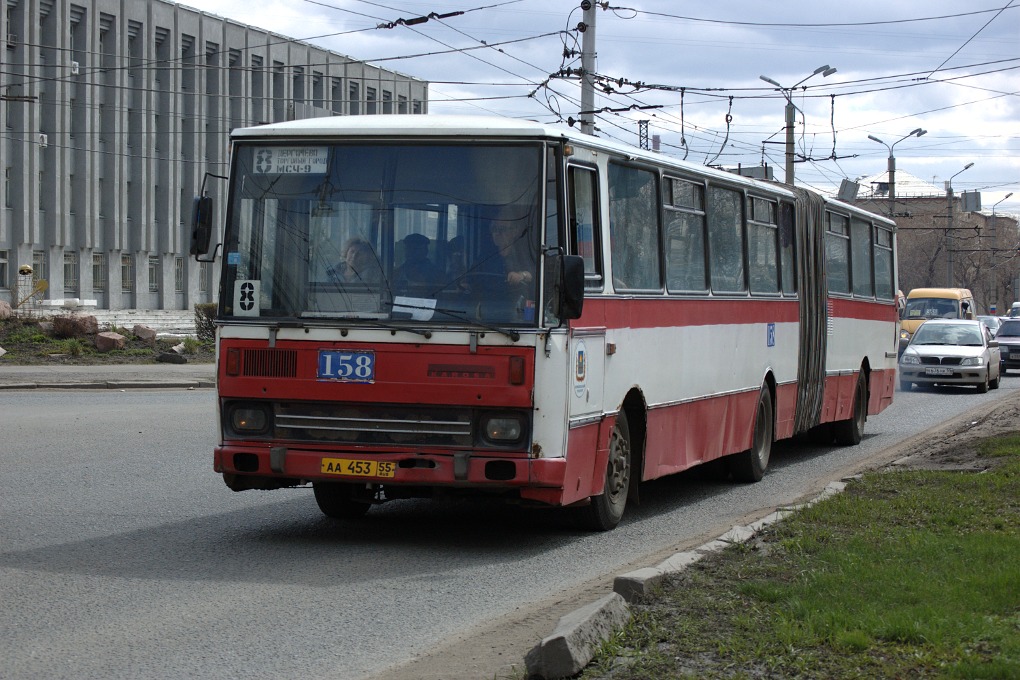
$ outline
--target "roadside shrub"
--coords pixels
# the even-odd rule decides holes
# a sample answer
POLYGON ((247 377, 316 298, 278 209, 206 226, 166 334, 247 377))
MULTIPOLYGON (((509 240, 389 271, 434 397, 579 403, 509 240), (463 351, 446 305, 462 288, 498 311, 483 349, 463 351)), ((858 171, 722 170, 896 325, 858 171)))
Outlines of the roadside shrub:
POLYGON ((187 337, 183 339, 184 351, 185 354, 195 354, 202 347, 202 341, 191 337, 187 337))
POLYGON ((69 354, 74 357, 78 357, 85 353, 91 353, 91 347, 78 338, 68 338, 55 343, 54 348, 59 353, 69 354))
POLYGON ((91 325, 86 317, 71 315, 60 315, 52 318, 53 330, 54 337, 65 339, 70 338, 81 338, 87 336, 92 329, 91 325))
POLYGON ((215 340, 215 323, 216 303, 197 303, 194 305, 195 315, 195 322, 196 334, 199 341, 207 342, 211 342, 215 340))

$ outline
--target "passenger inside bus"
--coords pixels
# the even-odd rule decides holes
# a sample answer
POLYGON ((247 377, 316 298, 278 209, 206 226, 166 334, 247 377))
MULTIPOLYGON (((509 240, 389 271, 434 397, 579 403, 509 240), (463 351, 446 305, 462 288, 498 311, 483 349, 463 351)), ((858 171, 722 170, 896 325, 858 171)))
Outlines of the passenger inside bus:
POLYGON ((430 239, 422 234, 412 233, 402 240, 404 259, 402 263, 395 273, 394 280, 397 290, 405 290, 411 287, 436 286, 441 283, 443 276, 442 270, 429 259, 429 253, 430 239))
POLYGON ((330 273, 344 283, 354 283, 377 284, 383 281, 383 271, 378 258, 371 244, 365 239, 361 237, 354 237, 347 241, 343 250, 344 259, 338 266, 330 269, 330 273))

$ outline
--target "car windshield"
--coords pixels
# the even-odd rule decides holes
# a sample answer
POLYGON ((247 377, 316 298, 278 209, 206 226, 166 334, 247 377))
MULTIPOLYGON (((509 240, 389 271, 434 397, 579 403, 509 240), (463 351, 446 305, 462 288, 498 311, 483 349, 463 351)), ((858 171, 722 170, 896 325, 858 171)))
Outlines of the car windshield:
POLYGON ((913 298, 907 300, 903 319, 909 319, 959 318, 959 301, 946 298, 913 298))
POLYGON ((982 332, 979 326, 970 324, 940 324, 924 324, 916 332, 912 341, 913 345, 944 345, 967 346, 983 346, 982 332))

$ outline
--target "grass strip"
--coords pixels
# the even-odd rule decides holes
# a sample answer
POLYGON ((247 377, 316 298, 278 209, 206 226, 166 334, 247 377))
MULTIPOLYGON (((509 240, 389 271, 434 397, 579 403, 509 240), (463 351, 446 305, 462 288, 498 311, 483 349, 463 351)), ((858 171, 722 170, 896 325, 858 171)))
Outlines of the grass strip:
POLYGON ((851 483, 845 492, 809 507, 768 528, 748 544, 733 546, 668 579, 658 592, 633 607, 635 614, 627 628, 605 644, 600 654, 579 677, 585 679, 780 678, 1020 678, 1020 435, 983 440, 980 450, 991 466, 986 472, 911 471, 870 473, 851 483))

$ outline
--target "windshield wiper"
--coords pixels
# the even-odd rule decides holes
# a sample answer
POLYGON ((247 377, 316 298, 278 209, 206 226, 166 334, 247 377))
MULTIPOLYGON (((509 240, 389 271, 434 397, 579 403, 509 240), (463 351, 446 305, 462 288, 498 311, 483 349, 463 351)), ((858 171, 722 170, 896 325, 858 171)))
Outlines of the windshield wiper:
POLYGON ((520 338, 520 333, 514 329, 505 329, 482 321, 477 319, 473 319, 464 312, 460 310, 451 309, 409 304, 405 300, 397 305, 403 308, 430 311, 447 315, 468 323, 503 335, 516 343, 520 338))

